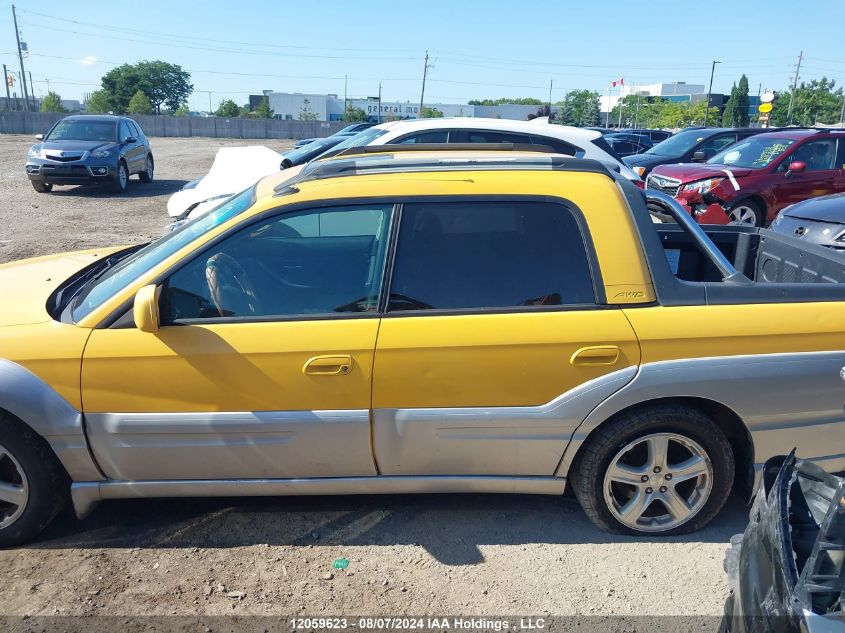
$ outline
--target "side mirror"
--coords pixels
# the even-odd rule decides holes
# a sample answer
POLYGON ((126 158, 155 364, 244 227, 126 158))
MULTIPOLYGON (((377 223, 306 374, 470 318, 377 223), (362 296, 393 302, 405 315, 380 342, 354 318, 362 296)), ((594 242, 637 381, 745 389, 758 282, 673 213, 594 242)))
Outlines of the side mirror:
POLYGON ((700 150, 693 153, 692 160, 694 162, 702 162, 706 160, 706 152, 700 150))
POLYGON ((130 137, 132 136, 128 137, 122 142, 125 144, 132 144, 137 142, 137 138, 135 137, 130 137))
POLYGON ((786 175, 788 177, 794 174, 803 173, 806 169, 806 163, 802 161, 790 161, 786 175))
POLYGON ((42 134, 36 134, 35 137, 35 139, 39 141, 43 141, 44 135, 42 134))
POLYGON ((140 330, 149 333, 157 333, 159 329, 159 307, 158 300, 160 292, 159 288, 154 285, 148 285, 138 290, 135 296, 133 308, 133 316, 136 327, 140 330))

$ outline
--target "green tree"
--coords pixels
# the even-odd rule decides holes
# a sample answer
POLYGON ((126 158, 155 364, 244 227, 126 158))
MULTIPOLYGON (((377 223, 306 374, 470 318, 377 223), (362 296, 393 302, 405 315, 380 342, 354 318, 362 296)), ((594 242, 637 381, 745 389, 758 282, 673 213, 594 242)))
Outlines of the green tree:
POLYGON ((432 107, 424 106, 421 113, 420 118, 444 118, 444 113, 438 109, 432 107))
POLYGON ((238 112, 238 116, 244 118, 248 118, 250 117, 255 118, 255 112, 250 110, 249 103, 239 107, 238 112))
POLYGON ((142 90, 138 90, 129 101, 128 108, 128 113, 133 114, 148 115, 153 113, 153 109, 152 104, 149 98, 142 90))
POLYGON ((839 122, 843 99, 843 87, 835 88, 836 82, 823 77, 819 80, 813 80, 808 83, 802 82, 794 92, 794 96, 789 92, 780 93, 774 104, 771 120, 772 126, 783 126, 789 124, 796 124, 802 126, 812 126, 818 123, 831 124, 839 122), (788 115, 789 104, 791 96, 793 100, 791 121, 788 115))
POLYGON ((298 118, 301 121, 315 121, 319 119, 319 115, 311 110, 310 105, 310 100, 306 98, 303 102, 303 105, 299 113, 298 118))
POLYGON ((743 74, 740 79, 737 88, 735 109, 736 115, 736 123, 737 127, 746 127, 750 124, 749 105, 749 85, 747 76, 743 74))
POLYGON ((737 87, 736 82, 732 86, 730 95, 725 105, 724 111, 722 115, 722 127, 735 127, 736 125, 735 121, 736 113, 737 87))
POLYGON ((190 110, 187 104, 182 104, 174 111, 173 115, 177 117, 185 117, 190 116, 190 110))
POLYGON ((42 99, 40 108, 41 112, 68 112, 62 105, 60 95, 55 92, 51 91, 42 99))
POLYGON ((552 122, 562 125, 572 126, 576 124, 573 108, 571 101, 567 97, 559 106, 559 108, 552 122))
POLYGON ((356 107, 352 106, 348 106, 343 116, 343 121, 352 123, 359 122, 364 122, 368 121, 368 116, 365 111, 361 108, 356 107))
POLYGON ((486 106, 493 106, 506 104, 525 105, 537 105, 535 106, 543 105, 544 102, 539 99, 533 98, 500 98, 496 99, 469 100, 469 105, 486 106))
POLYGON ((103 76, 102 85, 110 100, 113 111, 126 113, 131 99, 139 89, 149 97, 155 113, 160 113, 163 104, 170 110, 175 110, 190 97, 194 87, 190 82, 190 73, 182 70, 181 66, 161 61, 143 61, 133 65, 124 64, 113 69, 103 76))
MULTIPOLYGON (((568 92, 565 100, 557 103, 556 105, 563 106, 567 106, 570 114, 567 117, 568 123, 562 123, 567 125, 586 126, 594 126, 600 124, 601 112, 599 97, 598 93, 590 90, 577 90, 568 92)), ((557 120, 558 124, 562 121, 557 120)))
POLYGON ((214 114, 218 117, 225 118, 235 118, 239 116, 240 112, 239 108, 233 100, 230 99, 226 100, 222 100, 214 114))
POLYGON ((254 112, 256 117, 260 118, 267 119, 273 118, 274 114, 274 110, 270 108, 268 96, 265 95, 257 107, 256 107, 254 112))
POLYGON ((113 111, 111 102, 109 96, 105 90, 96 90, 89 95, 85 105, 86 112, 90 114, 106 114, 113 111))

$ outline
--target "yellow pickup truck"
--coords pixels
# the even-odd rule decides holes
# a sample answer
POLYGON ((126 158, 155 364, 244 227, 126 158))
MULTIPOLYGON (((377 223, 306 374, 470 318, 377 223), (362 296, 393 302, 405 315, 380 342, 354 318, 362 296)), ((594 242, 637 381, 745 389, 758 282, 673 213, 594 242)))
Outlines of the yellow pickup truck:
POLYGON ((845 290, 843 266, 833 253, 752 227, 720 227, 707 234, 679 210, 676 224, 653 224, 642 192, 597 162, 519 150, 482 152, 364 148, 307 166, 295 179, 271 175, 214 210, 147 245, 44 257, 0 265, 0 545, 16 544, 35 537, 68 498, 83 517, 101 500, 131 497, 290 495, 452 492, 563 494, 568 485, 596 525, 612 532, 671 534, 699 529, 717 514, 734 486, 753 490, 766 459, 792 450, 832 471, 845 467, 845 290))

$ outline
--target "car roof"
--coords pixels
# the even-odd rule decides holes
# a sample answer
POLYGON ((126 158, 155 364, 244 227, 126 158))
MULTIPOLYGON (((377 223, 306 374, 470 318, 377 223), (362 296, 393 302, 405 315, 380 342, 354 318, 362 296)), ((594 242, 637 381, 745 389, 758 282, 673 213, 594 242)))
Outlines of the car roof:
POLYGON ((374 127, 397 133, 410 133, 416 131, 434 130, 447 128, 458 129, 486 129, 498 131, 542 135, 560 138, 578 138, 586 142, 594 140, 601 137, 601 133, 594 130, 554 124, 543 121, 538 123, 538 118, 531 121, 522 121, 507 119, 498 119, 475 117, 456 117, 452 118, 417 119, 397 121, 381 124, 374 127))
POLYGON ((92 115, 81 114, 77 115, 71 115, 63 118, 66 120, 86 120, 96 122, 115 122, 122 119, 126 119, 126 117, 115 115, 92 115))
POLYGON ((815 136, 821 133, 822 131, 815 129, 805 129, 797 128, 795 129, 781 129, 770 132, 762 133, 756 136, 767 138, 777 138, 793 140, 800 140, 811 136, 815 136))

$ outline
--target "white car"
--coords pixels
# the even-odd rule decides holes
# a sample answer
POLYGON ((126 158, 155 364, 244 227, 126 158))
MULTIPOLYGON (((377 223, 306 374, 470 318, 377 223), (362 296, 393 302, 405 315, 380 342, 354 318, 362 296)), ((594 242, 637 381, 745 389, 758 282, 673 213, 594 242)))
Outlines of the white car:
POLYGON ((176 221, 196 218, 217 206, 225 199, 247 188, 263 177, 278 172, 281 165, 281 158, 278 152, 263 146, 251 146, 247 147, 225 147, 218 150, 211 168, 205 176, 190 183, 170 197, 167 204, 168 215, 176 221))
POLYGON ((464 117, 411 120, 406 120, 384 123, 365 130, 329 150, 328 155, 333 155, 351 147, 394 144, 430 143, 508 143, 545 145, 562 154, 600 161, 629 180, 641 181, 640 177, 616 157, 600 132, 588 129, 552 124, 545 117, 527 121, 464 117))

